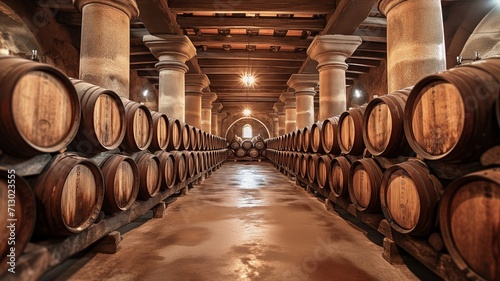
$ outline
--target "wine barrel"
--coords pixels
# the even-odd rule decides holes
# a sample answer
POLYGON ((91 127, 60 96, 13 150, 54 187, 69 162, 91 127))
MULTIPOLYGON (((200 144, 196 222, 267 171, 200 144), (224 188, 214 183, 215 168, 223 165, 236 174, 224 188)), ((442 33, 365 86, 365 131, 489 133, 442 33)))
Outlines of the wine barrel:
POLYGON ((178 119, 170 118, 168 120, 169 127, 169 131, 170 141, 167 147, 167 151, 178 150, 180 149, 182 142, 182 130, 183 130, 181 122, 178 119))
POLYGON ((294 167, 295 163, 295 155, 298 153, 294 152, 288 152, 288 156, 287 160, 286 167, 289 171, 292 171, 294 167))
POLYGON ((152 141, 149 147, 151 151, 164 150, 167 148, 170 141, 169 128, 169 119, 165 114, 157 112, 151 111, 153 123, 153 134, 152 141))
POLYGON ((176 174, 176 183, 180 183, 185 182, 188 174, 187 162, 186 157, 183 152, 177 151, 173 151, 171 152, 174 157, 174 171, 176 174))
POLYGON ((229 147, 234 150, 236 150, 240 148, 240 143, 236 141, 232 141, 231 143, 230 141, 230 145, 229 147))
POLYGON ((439 218, 442 237, 448 251, 457 266, 463 271, 467 272, 469 277, 476 280, 500 280, 500 246, 499 242, 500 232, 500 168, 493 168, 464 176, 454 181, 446 189, 440 202, 439 218))
POLYGON ((319 162, 320 156, 317 154, 310 154, 310 157, 308 158, 307 177, 307 178, 310 183, 316 183, 316 179, 319 162))
POLYGON ((392 157, 397 157, 401 155, 407 155, 412 151, 406 139, 404 131, 404 108, 412 87, 410 87, 396 91, 388 95, 381 96, 374 99, 368 103, 363 119, 363 140, 366 147, 371 154, 375 156, 392 157))
POLYGON ((193 126, 189 126, 190 128, 190 144, 191 150, 197 150, 199 149, 198 145, 199 145, 198 133, 197 131, 198 129, 193 126))
POLYGON ((15 258, 20 257, 31 238, 35 225, 36 210, 34 194, 29 184, 21 177, 16 175, 14 170, 9 170, 0 166, 0 202, 2 202, 2 206, 0 209, 0 226, 2 230, 0 233, 0 241, 3 241, 0 245, 0 277, 6 272, 9 267, 10 257, 6 256, 11 254, 10 249, 9 240, 11 233, 15 234, 15 258), (9 229, 10 223, 9 219, 16 219, 15 224, 15 229, 9 229), (14 216, 10 216, 9 212, 13 210, 14 216), (12 207, 12 210, 7 209, 12 207))
POLYGON ((308 153, 312 152, 311 145, 311 127, 304 127, 302 130, 302 146, 301 150, 308 153))
POLYGON ((292 151, 296 151, 296 137, 297 131, 293 131, 289 133, 288 144, 288 149, 286 150, 292 151))
POLYGON ((123 211, 128 210, 136 200, 139 189, 139 174, 137 165, 132 158, 121 155, 112 155, 101 164, 101 169, 104 177, 105 185, 105 194, 102 208, 105 213, 114 214, 123 211))
POLYGON ((245 140, 241 143, 241 147, 245 149, 246 150, 248 150, 253 147, 253 145, 251 141, 249 140, 245 140))
POLYGON ((342 152, 346 154, 355 155, 360 155, 364 152, 365 146, 363 140, 363 116, 365 111, 366 105, 357 107, 342 113, 338 121, 338 128, 337 135, 339 147, 342 152))
POLYGON ((380 192, 381 205, 383 213, 392 228, 401 233, 406 233, 418 236, 427 236, 437 225, 437 207, 443 191, 443 187, 437 178, 431 174, 427 166, 422 162, 415 160, 391 166, 384 173, 381 185, 380 192))
POLYGON ((322 146, 324 153, 330 154, 339 155, 341 151, 340 150, 338 138, 338 133, 339 127, 338 129, 339 116, 334 116, 323 121, 321 131, 322 137, 321 135, 321 140, 322 146))
POLYGON ((260 155, 263 157, 267 157, 267 149, 265 148, 261 150, 260 151, 260 155))
POLYGON ((253 138, 251 140, 253 147, 254 147, 259 150, 262 150, 266 146, 263 138, 260 135, 256 136, 253 138))
POLYGON ((198 151, 191 151, 190 154, 192 154, 193 163, 194 167, 194 175, 198 175, 201 171, 202 172, 200 169, 198 151))
POLYGON ((330 190, 334 196, 338 198, 341 197, 348 197, 349 192, 348 191, 349 172, 351 165, 350 161, 346 157, 342 156, 338 156, 333 159, 330 165, 330 169, 329 180, 330 190))
POLYGON ((203 136, 203 132, 202 130, 197 128, 196 130, 197 132, 198 146, 197 150, 203 150, 204 144, 203 136))
POLYGON ((296 130, 294 142, 294 146, 293 149, 294 151, 303 152, 302 150, 303 148, 303 132, 304 128, 302 128, 297 130, 296 130))
POLYGON ((418 82, 414 87, 406 103, 404 121, 406 136, 410 145, 416 153, 426 159, 448 161, 468 161, 476 159, 488 148, 498 143, 499 130, 494 120, 494 102, 500 90, 500 58, 492 58, 454 68, 447 71, 427 76, 418 82))
POLYGON ((48 65, 10 56, 0 55, 0 136, 0 148, 4 153, 19 157, 30 157, 38 154, 56 152, 66 147, 74 138, 78 130, 81 118, 81 106, 75 88, 67 77, 57 69, 48 65))
POLYGON ((348 188, 351 202, 359 211, 370 212, 380 212, 380 199, 379 192, 383 174, 382 171, 374 159, 370 158, 365 158, 354 162, 353 162, 350 168, 349 175, 348 188))
POLYGON ((52 161, 37 178, 33 185, 33 189, 37 203, 37 215, 36 232, 37 236, 44 237, 64 236, 79 233, 91 226, 99 215, 103 203, 104 193, 104 184, 103 175, 97 165, 92 161, 82 157, 67 153, 56 156, 52 161))
POLYGON ((247 153, 248 153, 249 156, 253 158, 258 158, 260 155, 260 153, 258 149, 254 147, 252 148, 250 148, 247 153))
POLYGON ((329 177, 331 169, 331 164, 334 157, 333 155, 327 154, 328 155, 323 155, 318 159, 318 163, 316 173, 316 182, 319 188, 321 189, 328 188, 329 186, 329 177))
POLYGON ((323 123, 321 122, 316 122, 311 126, 310 133, 310 143, 311 151, 314 153, 324 153, 322 142, 322 129, 323 123))
POLYGON ((116 149, 122 142, 125 135, 126 126, 125 123, 125 111, 124 106, 119 96, 113 91, 76 79, 70 79, 74 86, 77 92, 81 106, 81 121, 78 132, 71 143, 71 147, 79 152, 87 154, 96 153, 116 149))
POLYGON ((158 158, 160 161, 160 175, 162 184, 161 187, 163 190, 172 188, 175 185, 176 181, 177 173, 175 172, 174 161, 174 157, 171 153, 163 151, 158 151, 154 153, 158 158))
POLYGON ((300 175, 303 179, 307 179, 308 177, 308 170, 309 158, 312 156, 308 153, 303 153, 300 165, 300 175))
POLYGON ((200 151, 199 153, 198 151, 198 163, 199 167, 198 168, 200 172, 200 173, 204 173, 206 170, 207 169, 206 164, 204 160, 204 153, 200 151))
POLYGON ((194 157, 195 157, 194 153, 191 151, 183 151, 186 161, 187 177, 192 178, 196 174, 196 170, 194 157))
POLYGON ((300 174, 301 167, 303 156, 304 158, 304 154, 299 152, 296 152, 295 155, 294 166, 293 171, 296 176, 299 176, 300 174))
POLYGON ((148 153, 143 153, 138 156, 135 160, 137 165, 139 176, 139 182, 140 180, 138 195, 140 199, 146 200, 157 195, 160 191, 162 182, 161 173, 161 164, 159 158, 155 155, 148 153))
POLYGON ((237 158, 238 157, 241 158, 246 156, 247 154, 247 150, 246 150, 243 148, 239 148, 235 150, 235 154, 237 158))
POLYGON ((126 125, 126 130, 125 137, 122 143, 122 148, 128 152, 138 152, 147 149, 152 142, 153 134, 153 122, 151 114, 147 107, 138 103, 122 97, 121 99, 125 107, 126 125))
POLYGON ((233 149, 229 149, 227 150, 228 154, 229 157, 233 157, 235 155, 235 151, 233 149))
POLYGON ((190 125, 189 125, 186 123, 182 123, 181 126, 181 144, 179 150, 191 150, 191 142, 190 138, 191 136, 191 132, 190 125))

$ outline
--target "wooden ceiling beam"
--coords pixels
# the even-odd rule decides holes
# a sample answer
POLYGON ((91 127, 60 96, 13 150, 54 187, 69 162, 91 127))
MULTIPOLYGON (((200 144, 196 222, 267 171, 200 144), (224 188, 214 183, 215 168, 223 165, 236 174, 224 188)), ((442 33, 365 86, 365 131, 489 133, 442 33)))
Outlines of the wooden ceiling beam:
POLYGON ((302 48, 307 48, 313 40, 311 39, 300 39, 300 37, 278 37, 263 35, 257 36, 237 35, 233 35, 228 37, 221 35, 204 35, 200 36, 190 36, 189 38, 195 46, 202 45, 212 45, 216 44, 225 45, 239 44, 262 45, 287 46, 302 48))
POLYGON ((292 30, 297 30, 322 31, 326 23, 324 18, 313 19, 277 18, 252 18, 248 17, 244 18, 228 17, 185 17, 178 14, 177 19, 178 24, 183 28, 187 28, 200 29, 204 28, 211 29, 209 28, 218 29, 269 29, 292 30))
POLYGON ((346 61, 346 63, 350 66, 352 65, 370 67, 378 67, 380 64, 380 60, 372 60, 362 59, 352 58, 348 58, 346 61))
POLYGON ((302 62, 306 57, 306 53, 284 52, 272 52, 261 50, 250 52, 243 50, 232 50, 228 51, 220 50, 210 50, 206 51, 202 51, 197 53, 197 59, 218 59, 223 60, 240 59, 259 60, 282 61, 297 61, 302 62))
MULTIPOLYGON (((293 74, 298 72, 298 68, 290 69, 291 68, 273 67, 261 67, 263 68, 256 67, 252 67, 252 71, 255 75, 270 74, 293 74)), ((204 67, 202 69, 203 73, 208 75, 213 74, 226 74, 243 73, 244 69, 237 67, 204 67)))
MULTIPOLYGON (((241 75, 237 74, 223 74, 225 75, 217 74, 212 74, 207 76, 212 81, 241 81, 241 75)), ((265 74, 267 75, 257 76, 256 78, 263 81, 280 81, 285 80, 286 82, 290 78, 290 74, 265 74)))
POLYGON ((301 64, 300 62, 288 61, 279 61, 257 60, 248 60, 244 59, 228 60, 203 59, 202 59, 198 60, 200 67, 210 67, 214 66, 219 67, 225 66, 232 67, 244 67, 248 66, 267 67, 271 67, 296 68, 300 68, 301 64))
POLYGON ((358 50, 353 53, 350 58, 357 59, 377 60, 386 60, 387 56, 388 55, 384 52, 376 52, 370 51, 358 50))

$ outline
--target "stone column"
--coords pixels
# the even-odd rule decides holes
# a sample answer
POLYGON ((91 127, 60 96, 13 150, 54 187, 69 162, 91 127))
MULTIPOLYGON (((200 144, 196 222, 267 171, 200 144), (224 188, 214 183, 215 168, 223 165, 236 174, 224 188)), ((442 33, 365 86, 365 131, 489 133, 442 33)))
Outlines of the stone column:
POLYGON ((285 110, 285 104, 280 102, 276 103, 273 105, 274 112, 278 114, 279 130, 279 136, 284 135, 285 133, 285 123, 286 119, 285 110))
POLYGON ((210 133, 211 131, 212 106, 212 102, 213 102, 217 99, 217 95, 215 93, 207 92, 208 93, 203 93, 202 102, 202 112, 201 129, 206 132, 210 133))
POLYGON ((296 111, 296 99, 293 92, 286 92, 281 94, 280 99, 285 105, 284 107, 285 109, 285 133, 288 133, 296 130, 297 129, 296 124, 296 120, 297 116, 296 111))
POLYGON ((119 95, 123 97, 129 98, 130 70, 130 21, 138 17, 139 11, 135 0, 74 0, 74 5, 82 14, 81 42, 80 55, 79 78, 85 81, 114 91, 119 95))
POLYGON ((223 107, 221 103, 219 102, 213 102, 212 104, 212 108, 211 127, 211 134, 219 136, 220 135, 218 131, 218 118, 219 112, 223 107))
POLYGON ((362 41, 360 37, 356 36, 338 35, 323 35, 316 36, 306 52, 312 59, 318 61, 319 81, 319 109, 318 120, 322 121, 333 116, 338 115, 347 110, 346 81, 346 71, 348 67, 345 60, 350 57, 362 41))
POLYGON ((192 43, 186 36, 171 35, 167 35, 163 38, 150 35, 146 35, 142 38, 144 43, 159 60, 155 67, 159 70, 159 81, 158 102, 159 112, 165 113, 168 117, 178 119, 185 123, 185 74, 188 70, 188 66, 184 63, 196 55, 196 50, 192 43))
POLYGON ((314 123, 314 96, 316 93, 315 88, 318 84, 318 80, 319 78, 317 74, 293 74, 287 82, 288 86, 295 89, 297 122, 296 121, 297 130, 305 127, 310 126, 314 123))
POLYGON ((388 90, 389 93, 415 84, 424 77, 430 74, 446 69, 446 61, 441 0, 435 0, 409 1, 403 0, 381 0, 379 3, 379 9, 387 18, 387 56, 388 90))
POLYGON ((269 116, 272 120, 273 128, 273 133, 272 137, 278 137, 279 135, 279 123, 278 114, 276 113, 270 113, 269 116))
POLYGON ((203 74, 186 74, 185 79, 186 79, 185 92, 185 122, 188 124, 197 128, 202 128, 202 101, 203 89, 209 86, 210 82, 207 76, 203 74))
POLYGON ((224 136, 225 132, 224 130, 223 123, 224 120, 227 116, 227 112, 223 112, 225 113, 220 113, 218 114, 217 125, 217 130, 218 128, 217 135, 218 135, 222 137, 226 137, 224 136))

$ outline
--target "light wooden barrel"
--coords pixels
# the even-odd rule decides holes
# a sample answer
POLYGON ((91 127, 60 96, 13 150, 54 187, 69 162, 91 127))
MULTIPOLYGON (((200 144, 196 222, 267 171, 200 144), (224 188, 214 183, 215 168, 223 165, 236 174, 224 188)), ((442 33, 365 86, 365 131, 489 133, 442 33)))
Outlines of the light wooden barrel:
POLYGON ((500 168, 493 168, 464 176, 454 181, 446 188, 440 204, 439 218, 442 237, 448 251, 457 266, 467 274, 470 279, 481 280, 500 280, 500 245, 499 241, 500 233, 500 168))
POLYGON ((267 157, 267 149, 265 148, 261 150, 260 151, 260 155, 263 157, 267 157))
POLYGON ((8 56, 0 55, 0 136, 0 148, 4 153, 19 157, 28 157, 43 153, 53 153, 65 148, 74 138, 78 130, 81 118, 81 106, 75 88, 67 77, 57 69, 48 65, 34 62, 24 59, 8 56))
POLYGON ((208 143, 207 136, 207 132, 203 131, 202 132, 202 145, 201 150, 205 151, 208 150, 208 143))
POLYGON ((228 154, 229 157, 233 157, 235 155, 235 151, 233 149, 229 149, 227 150, 228 154))
POLYGON ((101 164, 101 169, 104 177, 105 185, 105 195, 103 205, 103 211, 109 214, 114 214, 123 211, 128 210, 136 200, 139 189, 139 174, 137 166, 133 159, 129 157, 121 155, 112 155, 101 164))
POLYGON ((303 152, 302 150, 303 146, 303 132, 304 128, 296 130, 294 142, 294 146, 293 149, 294 151, 303 152))
POLYGON ((339 156, 332 159, 330 166, 330 170, 329 179, 330 190, 334 196, 338 198, 341 197, 348 197, 349 192, 348 191, 349 172, 351 164, 347 158, 343 156, 339 156))
POLYGON ((294 163, 295 159, 295 155, 298 153, 294 152, 287 152, 288 154, 287 162, 286 164, 286 168, 289 170, 293 170, 295 162, 294 163))
POLYGON ((451 69, 447 71, 428 76, 419 81, 412 90, 405 107, 405 133, 410 145, 416 153, 426 159, 448 161, 464 161, 477 159, 487 149, 498 142, 498 128, 494 120, 494 102, 500 90, 500 58, 492 58, 451 69))
POLYGON ((164 150, 167 148, 170 141, 169 128, 169 119, 165 114, 157 112, 151 111, 153 123, 153 134, 152 141, 149 147, 151 151, 164 150))
POLYGON ((11 232, 9 219, 16 219, 15 224, 15 232, 12 228, 12 233, 15 234, 15 259, 20 257, 31 238, 35 225, 36 209, 35 198, 32 190, 29 184, 21 177, 15 174, 15 171, 0 166, 0 202, 2 202, 2 206, 0 209, 0 227, 3 229, 0 232, 0 241, 3 241, 0 245, 0 276, 7 271, 10 265, 6 264, 12 260, 6 256, 11 254, 10 249, 11 245, 7 242, 14 240, 9 240, 11 232), (14 217, 10 216, 8 207, 14 210, 14 217))
POLYGON ((303 153, 302 156, 300 166, 300 175, 303 179, 307 179, 308 177, 308 172, 309 158, 312 156, 308 153, 303 153))
POLYGON ((380 212, 380 197, 379 192, 382 179, 383 173, 377 163, 371 158, 363 158, 365 159, 358 160, 352 163, 349 172, 349 176, 348 187, 350 199, 353 204, 359 211, 370 212, 380 212))
POLYGON ((264 140, 259 136, 253 137, 251 141, 253 146, 254 147, 259 150, 264 149, 266 145, 265 144, 264 140))
POLYGON ((195 157, 194 153, 191 151, 183 151, 183 152, 185 156, 187 173, 187 177, 192 177, 196 174, 196 170, 194 157, 195 157))
POLYGON ((317 154, 310 154, 310 157, 308 158, 307 177, 310 183, 316 183, 317 173, 319 162, 320 156, 317 154))
POLYGON ((296 151, 296 137, 297 131, 293 131, 289 133, 288 142, 288 149, 286 150, 292 151, 296 151))
POLYGON ((368 103, 363 119, 363 140, 366 147, 371 154, 375 156, 392 157, 397 157, 401 155, 407 155, 412 151, 406 139, 404 131, 404 110, 407 99, 412 87, 409 87, 404 89, 396 91, 388 95, 381 96, 374 99, 368 103))
POLYGON ((185 182, 188 174, 187 162, 186 157, 184 153, 179 151, 173 151, 171 152, 174 157, 174 171, 176 174, 176 183, 180 183, 185 182))
POLYGON ((303 153, 296 152, 295 155, 294 166, 293 170, 296 176, 299 176, 300 174, 301 166, 304 155, 303 153))
POLYGON ((153 136, 153 122, 151 114, 147 107, 138 103, 122 97, 121 99, 125 107, 126 125, 126 130, 125 137, 122 143, 122 147, 125 151, 132 152, 138 152, 147 149, 151 144, 153 136))
POLYGON ((179 150, 191 150, 191 141, 190 139, 191 135, 191 131, 190 126, 186 123, 182 123, 181 128, 181 144, 179 150))
POLYGON ((304 127, 302 130, 302 146, 301 151, 309 153, 312 152, 311 143, 311 127, 304 127))
POLYGON ((311 126, 310 133, 310 142, 311 152, 316 153, 324 153, 322 142, 322 129, 323 123, 321 122, 316 122, 311 126))
POLYGON ((161 188, 163 190, 172 188, 175 185, 176 181, 177 173, 175 172, 174 161, 174 157, 171 153, 163 151, 159 151, 155 152, 155 154, 158 158, 160 161, 160 175, 162 183, 161 188))
POLYGON ((252 148, 253 146, 252 142, 249 140, 245 140, 241 143, 241 147, 245 149, 246 150, 248 150, 252 148))
POLYGON ((207 170, 207 166, 206 164, 204 152, 203 153, 202 151, 198 153, 198 157, 199 159, 198 163, 199 165, 199 169, 201 172, 205 172, 207 170))
POLYGON ((437 207, 443 191, 443 187, 437 178, 431 174, 427 166, 422 162, 415 160, 391 166, 385 171, 381 185, 380 191, 381 205, 383 213, 392 228, 401 233, 406 233, 419 236, 427 236, 437 225, 437 207))
POLYGON ((189 126, 190 130, 190 146, 191 150, 198 150, 199 148, 198 130, 197 128, 193 126, 189 126))
POLYGON ((63 154, 56 156, 53 160, 38 177, 33 185, 33 189, 37 203, 37 222, 36 233, 42 237, 64 236, 81 232, 91 226, 98 216, 103 204, 104 192, 104 182, 103 175, 95 162, 82 157, 70 154, 63 154))
POLYGON ((87 154, 116 149, 122 142, 125 135, 126 128, 125 119, 125 111, 124 106, 118 95, 113 91, 76 79, 70 79, 76 89, 81 105, 81 121, 78 132, 71 145, 76 151, 87 154))
POLYGON ((196 149, 200 150, 203 150, 204 144, 203 135, 203 131, 200 129, 196 129, 197 133, 198 144, 198 148, 196 149))
POLYGON ((200 169, 199 160, 199 155, 198 157, 199 152, 197 151, 191 151, 190 153, 192 154, 194 167, 194 175, 196 175, 203 171, 200 169))
POLYGON ((363 140, 363 116, 365 111, 366 105, 364 105, 352 109, 342 113, 339 118, 337 135, 339 147, 342 152, 346 154, 355 155, 360 155, 364 152, 365 146, 363 140))
POLYGON ((178 150, 179 150, 182 144, 182 134, 183 126, 179 120, 174 118, 169 118, 169 131, 170 141, 167 147, 167 151, 178 150))
POLYGON ((260 152, 257 148, 253 147, 254 148, 250 148, 247 153, 248 153, 249 156, 253 158, 258 158, 260 156, 260 152))
POLYGON ((323 189, 324 188, 329 188, 329 180, 331 168, 331 164, 334 157, 333 155, 328 154, 326 155, 322 155, 318 160, 318 162, 316 174, 316 182, 319 188, 323 189))
POLYGON ((247 154, 247 150, 246 150, 243 148, 239 148, 235 150, 235 154, 237 158, 238 157, 241 158, 246 156, 247 154))
POLYGON ((230 141, 230 147, 231 149, 236 150, 240 148, 241 147, 240 143, 236 141, 232 141, 231 143, 230 141))
POLYGON ((340 116, 334 116, 323 121, 321 131, 322 137, 321 135, 321 140, 322 146, 324 153, 328 153, 336 155, 339 155, 341 151, 340 150, 338 138, 338 124, 340 116))
POLYGON ((161 173, 161 164, 159 158, 155 155, 148 153, 142 153, 136 160, 139 176, 139 182, 140 182, 138 194, 138 198, 146 200, 157 195, 160 191, 162 182, 161 173))

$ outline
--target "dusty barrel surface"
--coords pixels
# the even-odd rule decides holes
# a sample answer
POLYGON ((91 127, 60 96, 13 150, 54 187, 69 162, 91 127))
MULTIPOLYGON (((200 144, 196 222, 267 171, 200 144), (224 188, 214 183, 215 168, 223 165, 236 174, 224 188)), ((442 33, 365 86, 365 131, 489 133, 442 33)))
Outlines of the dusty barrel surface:
POLYGON ((322 142, 322 129, 323 123, 321 122, 316 122, 311 126, 310 133, 310 143, 311 151, 314 153, 322 153, 324 152, 322 142))
POLYGON ((383 173, 377 163, 371 158, 363 158, 365 159, 358 160, 352 163, 349 172, 349 178, 348 187, 350 199, 351 201, 358 210, 368 212, 376 212, 380 211, 380 197, 379 192, 382 179, 383 173))
POLYGON ((140 181, 138 196, 140 198, 146 200, 157 195, 160 191, 161 186, 162 182, 161 173, 161 164, 159 158, 155 155, 149 153, 145 153, 138 156, 136 160, 140 181))
POLYGON ((466 271, 471 278, 479 280, 500 280, 500 265, 499 260, 500 246, 499 242, 500 232, 500 168, 493 168, 464 176, 454 181, 446 188, 440 204, 439 218, 442 237, 447 249, 455 263, 461 270, 466 271))
POLYGON ((410 145, 415 152, 427 160, 462 161, 477 159, 487 149, 498 142, 498 128, 494 119, 494 103, 500 89, 500 58, 493 58, 461 66, 423 78, 414 87, 406 103, 404 124, 406 136, 410 145))
POLYGON ((133 159, 129 157, 121 155, 112 155, 101 164, 101 169, 104 177, 105 185, 105 193, 103 205, 103 211, 109 214, 113 214, 123 211, 128 210, 136 200, 139 189, 139 174, 137 165, 133 159))
POLYGON ((321 131, 321 135, 322 133, 321 139, 322 147, 325 153, 331 153, 329 154, 339 155, 341 151, 338 142, 338 124, 340 116, 334 116, 323 121, 321 131))
POLYGON ((388 95, 381 96, 374 99, 368 103, 363 119, 363 137, 364 143, 369 152, 374 156, 395 157, 402 155, 408 155, 411 151, 404 132, 404 110, 407 98, 412 88, 410 87, 392 93, 388 95))
POLYGON ((392 228, 401 233, 408 233, 413 235, 424 236, 429 234, 436 227, 437 207, 443 191, 443 187, 437 178, 431 174, 428 168, 423 162, 417 161, 410 161, 389 167, 384 173, 381 185, 380 194, 382 210, 384 215, 392 228))
POLYGON ((33 185, 33 189, 37 203, 37 234, 41 236, 64 236, 81 232, 91 226, 98 216, 103 204, 104 194, 104 180, 103 175, 96 163, 85 158, 70 154, 62 154, 55 157, 38 177, 33 185))
POLYGON ((122 97, 121 99, 125 107, 126 125, 126 130, 125 137, 122 143, 122 148, 129 152, 136 152, 146 150, 152 142, 153 134, 153 122, 151 114, 147 107, 138 103, 122 97))
POLYGON ((360 155, 364 152, 365 146, 363 140, 363 116, 365 111, 366 105, 362 105, 364 106, 357 107, 342 113, 340 116, 338 123, 338 129, 337 136, 340 150, 345 154, 356 155, 360 155))
POLYGON ((169 118, 168 121, 169 127, 168 131, 169 129, 170 142, 169 142, 167 147, 167 151, 175 150, 179 150, 182 144, 182 130, 183 130, 181 122, 177 119, 173 118, 169 118))
POLYGON ((170 141, 169 126, 169 119, 165 114, 151 111, 153 124, 153 135, 151 143, 149 147, 151 151, 164 150, 167 148, 170 141))
POLYGON ((338 156, 333 159, 330 165, 330 171, 329 180, 330 190, 335 197, 348 197, 349 192, 348 191, 349 172, 351 164, 349 160, 343 156, 338 156))
POLYGON ((81 118, 81 109, 79 99, 73 84, 63 73, 51 66, 15 57, 0 55, 0 117, 2 121, 0 125, 0 147, 4 153, 20 157, 28 157, 43 153, 49 153, 56 152, 66 147, 74 138, 78 130, 81 118))
POLYGON ((6 256, 11 254, 10 246, 8 242, 11 234, 15 235, 15 256, 20 257, 25 247, 30 240, 35 226, 36 209, 35 202, 35 198, 32 190, 29 184, 21 177, 15 174, 15 171, 0 167, 0 199, 2 203, 2 208, 0 208, 0 217, 2 230, 0 233, 0 253, 1 257, 0 272, 0 276, 8 270, 9 266, 10 258, 6 256), (15 231, 10 224, 9 219, 16 219, 15 226, 15 231), (15 216, 10 216, 11 212, 15 216), (8 208, 12 208, 10 211, 8 208))
POLYGON ((175 185, 176 181, 176 176, 177 174, 174 169, 174 157, 171 153, 163 151, 158 151, 154 154, 159 158, 160 162, 160 174, 162 183, 161 188, 163 190, 171 188, 175 185))

